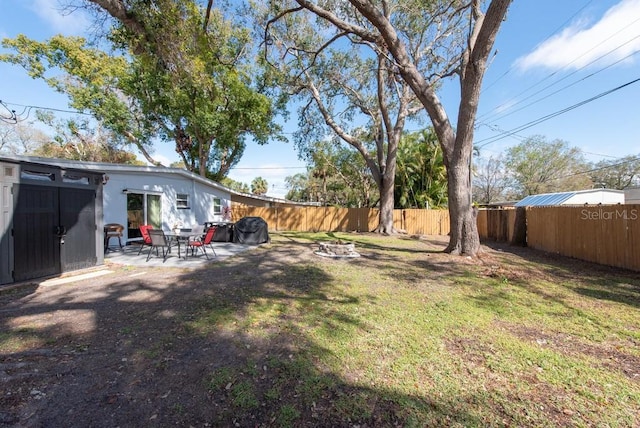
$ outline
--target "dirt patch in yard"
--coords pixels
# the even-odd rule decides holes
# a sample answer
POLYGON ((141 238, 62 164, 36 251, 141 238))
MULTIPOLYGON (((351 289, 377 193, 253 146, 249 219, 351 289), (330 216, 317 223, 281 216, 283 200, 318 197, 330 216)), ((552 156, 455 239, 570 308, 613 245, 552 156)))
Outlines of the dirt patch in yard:
MULTIPOLYGON (((466 259, 441 254, 446 238, 415 239, 396 249, 397 238, 389 238, 390 246, 358 245, 363 257, 352 260, 338 260, 315 257, 309 241, 276 237, 272 243, 197 270, 108 265, 111 274, 53 286, 28 285, 0 292, 0 426, 43 427, 239 426, 244 427, 283 426, 399 426, 407 422, 397 407, 406 397, 390 400, 390 393, 381 394, 333 375, 319 362, 315 372, 298 363, 299 356, 311 352, 299 331, 268 327, 259 335, 246 333, 261 321, 241 318, 250 306, 270 298, 329 299, 313 286, 328 281, 318 263, 353 263, 380 268, 394 263, 398 279, 404 271, 395 252, 413 252, 408 264, 427 267, 429 275, 440 276, 469 269, 515 280, 532 275, 551 278, 571 274, 573 260, 551 259, 521 248, 516 254, 500 248, 488 248, 480 259, 466 259), (353 396, 366 397, 367 411, 354 415, 338 404, 353 396), (518 269, 521 258, 540 257, 541 267, 536 271, 518 269), (315 380, 316 386, 301 394, 300 378, 315 380)), ((504 325, 517 335, 545 341, 547 347, 562 344, 562 352, 576 351, 618 363, 630 375, 640 360, 616 353, 615 348, 585 349, 578 342, 504 325)), ((476 350, 473 342, 449 342, 451 352, 465 354, 475 364, 483 364, 482 349, 476 350)), ((594 275, 604 268, 578 262, 578 275, 594 275)), ((548 420, 563 424, 568 421, 564 414, 553 413, 548 420)))

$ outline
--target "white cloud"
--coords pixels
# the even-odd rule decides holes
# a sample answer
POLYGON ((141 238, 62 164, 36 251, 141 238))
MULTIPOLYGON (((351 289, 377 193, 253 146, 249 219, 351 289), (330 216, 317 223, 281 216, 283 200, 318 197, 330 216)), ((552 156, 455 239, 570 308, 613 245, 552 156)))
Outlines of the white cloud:
POLYGON ((80 9, 65 9, 59 0, 34 0, 31 5, 31 9, 36 15, 50 26, 54 32, 66 35, 80 35, 85 33, 90 23, 85 13, 80 9))
MULTIPOLYGON (((585 66, 597 60, 594 65, 600 67, 619 61, 640 49, 640 0, 622 0, 616 5, 610 8, 599 21, 590 26, 588 22, 584 21, 576 22, 557 35, 545 41, 532 52, 517 60, 516 64, 521 70, 525 70, 537 67, 544 67, 552 69, 577 69, 585 66)), ((625 62, 631 62, 633 58, 627 58, 625 62)))

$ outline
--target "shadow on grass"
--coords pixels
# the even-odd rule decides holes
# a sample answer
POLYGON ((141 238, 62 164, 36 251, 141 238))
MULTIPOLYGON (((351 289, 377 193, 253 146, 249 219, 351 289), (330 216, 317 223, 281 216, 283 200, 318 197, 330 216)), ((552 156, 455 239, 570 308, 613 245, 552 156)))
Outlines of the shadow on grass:
MULTIPOLYGON (((82 282, 0 295, 0 390, 0 425, 35 426, 280 426, 307 426, 484 425, 482 417, 472 410, 486 398, 482 395, 424 397, 363 384, 333 366, 341 360, 319 341, 317 334, 330 340, 348 341, 364 327, 353 312, 364 297, 336 291, 333 278, 308 260, 308 243, 291 242, 242 254, 222 263, 188 273, 169 269, 122 268, 114 274, 82 282)), ((401 255, 384 255, 404 249, 385 249, 376 262, 397 265, 392 275, 410 275, 400 266, 401 255)), ((416 261, 416 270, 425 267, 416 261)))
MULTIPOLYGON (((586 297, 625 304, 636 308, 640 307, 640 273, 628 270, 606 266, 543 252, 523 247, 511 246, 502 243, 488 242, 484 244, 494 250, 510 255, 508 264, 511 270, 517 269, 527 274, 522 277, 515 279, 514 283, 527 287, 531 287, 531 279, 537 278, 545 281, 562 284, 565 289, 586 297)), ((563 304, 564 300, 539 287, 537 293, 563 304)))

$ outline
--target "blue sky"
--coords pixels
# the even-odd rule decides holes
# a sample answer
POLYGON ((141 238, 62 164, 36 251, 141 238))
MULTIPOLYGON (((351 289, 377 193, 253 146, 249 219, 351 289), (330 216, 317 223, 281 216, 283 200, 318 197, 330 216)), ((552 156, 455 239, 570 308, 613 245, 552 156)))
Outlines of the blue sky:
MULTIPOLYGON (((495 44, 496 51, 486 75, 479 109, 475 142, 483 157, 498 156, 506 149, 533 135, 541 135, 549 140, 562 139, 583 150, 588 160, 612 159, 631 154, 640 155, 640 81, 632 83, 640 78, 640 0, 514 0, 495 44)), ((21 33, 38 40, 45 40, 55 34, 84 35, 90 22, 80 13, 62 14, 56 0, 0 0, 0 38, 13 37, 21 33)), ((274 143, 263 146, 249 144, 242 160, 229 176, 233 179, 249 183, 256 176, 264 177, 270 184, 269 195, 279 197, 285 194, 284 177, 304 171, 304 163, 298 160, 293 143, 274 143)), ((41 82, 30 79, 21 67, 0 64, 0 99, 20 114, 24 106, 35 106, 63 110, 68 110, 67 99, 41 82)), ((458 101, 457 85, 446 85, 440 95, 454 124, 458 101)), ((166 161, 176 160, 171 147, 158 145, 155 156, 166 161)), ((294 132, 296 119, 293 114, 284 131, 294 132)))

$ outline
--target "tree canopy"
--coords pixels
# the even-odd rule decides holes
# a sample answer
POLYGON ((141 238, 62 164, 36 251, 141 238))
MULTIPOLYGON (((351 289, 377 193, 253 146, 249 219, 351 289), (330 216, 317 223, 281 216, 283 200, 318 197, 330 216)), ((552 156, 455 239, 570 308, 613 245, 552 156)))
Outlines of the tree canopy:
POLYGON ((261 177, 256 177, 252 180, 251 185, 251 193, 255 195, 265 195, 268 191, 268 184, 267 180, 261 177))
MULTIPOLYGON (((361 156, 378 189, 380 212, 378 232, 393 233, 394 186, 397 149, 406 123, 424 109, 406 82, 399 77, 397 68, 386 52, 378 49, 358 34, 329 31, 332 27, 312 14, 301 14, 299 8, 273 3, 263 13, 265 25, 265 58, 278 71, 281 81, 300 105, 298 111, 299 129, 295 136, 299 151, 304 154, 309 146, 314 151, 319 141, 330 139, 350 146, 353 150, 345 152, 361 156)), ((340 13, 357 20, 356 10, 339 6, 340 13)), ((332 196, 353 201, 349 196, 333 191, 332 196)), ((326 179, 323 183, 323 196, 328 195, 326 179)), ((312 174, 323 173, 317 167, 312 174)))
POLYGON ((319 202, 326 205, 332 205, 344 207, 369 207, 379 202, 379 194, 378 189, 369 169, 360 153, 348 145, 340 144, 324 140, 305 147, 304 156, 307 162, 307 174, 297 174, 286 179, 287 185, 290 189, 286 197, 292 200, 310 202, 319 202))
POLYGON ((329 41, 338 39, 367 45, 390 60, 398 76, 407 83, 428 113, 442 149, 448 178, 448 204, 451 221, 451 233, 447 252, 475 255, 480 247, 475 211, 472 205, 470 163, 473 146, 474 127, 482 81, 498 30, 506 15, 511 0, 494 0, 487 2, 472 0, 468 2, 448 1, 387 1, 379 3, 362 0, 351 0, 326 3, 307 0, 292 0, 281 5, 274 11, 276 18, 284 14, 310 12, 325 24, 324 31, 316 34, 316 52, 329 41), (449 117, 437 94, 437 90, 442 80, 452 76, 459 77, 460 97, 456 128, 451 123, 449 117))
POLYGON ((262 144, 280 130, 273 120, 281 104, 274 103, 261 92, 249 31, 224 17, 222 12, 214 8, 204 9, 191 0, 159 1, 152 5, 144 1, 90 1, 100 15, 112 17, 114 25, 109 33, 112 51, 106 52, 89 45, 84 39, 57 36, 45 43, 38 43, 23 36, 3 42, 4 46, 14 49, 18 53, 5 55, 0 59, 24 66, 33 77, 43 78, 54 88, 69 95, 72 107, 92 113, 108 129, 138 146, 149 162, 155 162, 149 152, 149 145, 153 138, 171 141, 188 169, 217 180, 225 176, 242 155, 248 134, 262 144), (45 71, 61 68, 65 75, 45 78, 45 71))
POLYGON ((628 155, 618 159, 602 160, 592 165, 588 174, 593 182, 595 187, 600 187, 620 190, 634 186, 640 186, 640 155, 628 155))
POLYGON ((593 184, 586 173, 589 168, 582 152, 578 148, 570 146, 568 142, 561 140, 548 141, 542 136, 529 137, 521 143, 508 149, 504 159, 505 166, 512 180, 512 186, 516 200, 529 195, 564 191, 590 189, 593 184))
POLYGON ((430 128, 419 132, 405 133, 398 148, 398 168, 396 174, 395 196, 396 208, 442 208, 447 206, 447 177, 443 159, 443 154, 434 131, 430 128))

